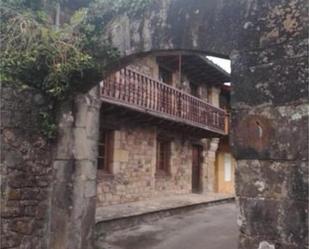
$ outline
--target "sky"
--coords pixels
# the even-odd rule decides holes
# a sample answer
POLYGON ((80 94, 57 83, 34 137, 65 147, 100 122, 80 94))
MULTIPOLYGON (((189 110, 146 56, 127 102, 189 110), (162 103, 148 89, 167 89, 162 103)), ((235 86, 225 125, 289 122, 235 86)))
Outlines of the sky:
POLYGON ((217 57, 209 56, 206 57, 213 62, 218 65, 222 68, 229 73, 231 73, 231 64, 230 60, 226 59, 222 59, 217 57))

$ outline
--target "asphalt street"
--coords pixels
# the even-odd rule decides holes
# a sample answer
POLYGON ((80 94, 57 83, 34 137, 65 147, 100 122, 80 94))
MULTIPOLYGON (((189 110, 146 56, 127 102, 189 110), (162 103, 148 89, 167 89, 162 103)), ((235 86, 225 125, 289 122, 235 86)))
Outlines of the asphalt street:
POLYGON ((236 208, 234 203, 228 203, 201 209, 183 214, 161 219, 150 224, 141 224, 129 229, 125 229, 108 234, 100 244, 98 248, 111 249, 237 249, 238 229, 236 222, 236 208))

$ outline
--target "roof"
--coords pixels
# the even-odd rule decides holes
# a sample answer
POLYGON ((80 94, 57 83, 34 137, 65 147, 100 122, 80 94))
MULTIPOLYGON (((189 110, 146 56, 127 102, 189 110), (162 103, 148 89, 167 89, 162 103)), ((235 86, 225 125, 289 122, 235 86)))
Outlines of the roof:
MULTIPOLYGON (((230 74, 223 69, 219 66, 208 59, 204 56, 200 55, 181 55, 181 69, 184 74, 188 76, 189 79, 193 82, 204 84, 217 85, 221 85, 225 82, 230 82, 230 74)), ((179 64, 180 56, 174 55, 167 55, 163 56, 158 56, 157 59, 158 63, 172 70, 176 70, 179 68, 179 64)))

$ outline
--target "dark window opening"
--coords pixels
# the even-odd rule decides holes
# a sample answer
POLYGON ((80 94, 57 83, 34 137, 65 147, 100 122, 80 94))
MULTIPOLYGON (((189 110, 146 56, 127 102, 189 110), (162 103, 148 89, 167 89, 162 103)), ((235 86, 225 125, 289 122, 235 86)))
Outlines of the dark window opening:
POLYGON ((100 134, 98 146, 98 169, 103 171, 107 173, 112 173, 111 166, 112 161, 113 143, 113 130, 101 129, 100 134))
POLYGON ((167 140, 159 139, 158 139, 157 144, 157 152, 156 169, 156 173, 169 173, 170 165, 171 144, 171 142, 167 140))
POLYGON ((172 85, 173 77, 172 72, 164 68, 160 67, 159 68, 159 80, 167 84, 172 85))
POLYGON ((199 88, 197 84, 190 83, 191 89, 191 94, 196 97, 199 97, 199 91, 198 93, 199 88))

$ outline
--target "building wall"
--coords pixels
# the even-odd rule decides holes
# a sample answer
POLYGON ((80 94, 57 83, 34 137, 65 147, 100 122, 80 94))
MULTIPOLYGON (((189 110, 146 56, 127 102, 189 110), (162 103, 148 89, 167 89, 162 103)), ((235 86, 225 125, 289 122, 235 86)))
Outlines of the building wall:
MULTIPOLYGON (((98 170, 97 191, 97 206, 105 206, 143 200, 153 197, 165 196, 167 194, 191 193, 191 176, 192 154, 190 139, 183 139, 181 134, 175 133, 169 137, 171 143, 170 174, 162 175, 156 175, 156 149, 157 135, 162 132, 154 127, 147 127, 127 122, 126 124, 114 131, 113 159, 110 174, 98 170)), ((118 122, 123 123, 119 119, 118 122)))
POLYGON ((227 139, 220 141, 219 146, 216 157, 216 192, 223 193, 231 193, 231 194, 235 193, 234 184, 235 180, 235 176, 236 161, 234 157, 233 157, 231 153, 229 144, 227 139), (225 157, 226 155, 230 157, 231 161, 231 176, 230 180, 226 180, 225 177, 225 157))
POLYGON ((155 143, 156 133, 154 128, 142 128, 138 127, 134 128, 124 127, 114 131, 114 142, 112 166, 111 165, 112 173, 104 175, 102 171, 98 170, 98 177, 97 198, 99 206, 109 205, 135 201, 141 200, 151 196, 154 188, 154 173, 156 153, 155 150, 155 143))
POLYGON ((139 58, 135 60, 134 61, 134 62, 129 65, 129 67, 137 71, 147 75, 153 78, 158 79, 159 71, 159 67, 157 63, 156 62, 156 57, 152 55, 150 55, 148 56, 139 58))
POLYGON ((172 140, 171 145, 171 156, 170 175, 162 176, 155 176, 155 195, 159 196, 167 194, 175 194, 190 193, 192 189, 191 179, 192 171, 191 169, 192 165, 192 145, 188 139, 183 139, 180 134, 176 134, 172 140))
MULTIPOLYGON (((170 167, 169 174, 163 175, 156 175, 156 146, 158 134, 165 133, 156 127, 145 126, 131 123, 127 120, 123 122, 118 118, 109 116, 101 119, 103 123, 107 121, 110 125, 113 123, 122 124, 121 127, 114 131, 114 144, 112 166, 112 173, 108 174, 98 171, 97 198, 99 206, 111 205, 142 200, 154 197, 164 196, 168 194, 182 194, 192 192, 192 145, 197 143, 203 147, 200 174, 200 192, 214 191, 216 178, 215 171, 215 153, 218 146, 219 139, 211 141, 207 139, 200 140, 191 138, 187 135, 172 133, 167 130, 167 135, 171 141, 171 146, 170 167)), ((155 56, 148 56, 136 60, 128 67, 158 80, 159 68, 155 56)), ((219 97, 220 89, 207 86, 207 82, 204 84, 198 84, 197 97, 214 105, 219 107, 219 97)), ((185 74, 180 82, 178 70, 173 72, 173 80, 172 85, 181 90, 191 94, 191 88, 190 81, 185 74)))

